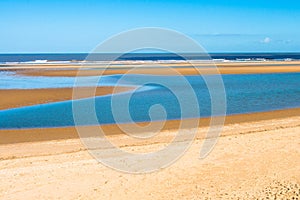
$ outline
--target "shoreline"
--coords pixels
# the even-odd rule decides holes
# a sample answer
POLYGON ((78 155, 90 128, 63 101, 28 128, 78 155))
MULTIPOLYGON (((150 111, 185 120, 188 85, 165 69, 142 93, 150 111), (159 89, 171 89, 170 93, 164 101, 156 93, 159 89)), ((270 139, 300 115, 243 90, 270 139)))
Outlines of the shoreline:
MULTIPOLYGON (((55 128, 39 128, 17 129, 0 129, 0 145, 6 144, 34 142, 57 140, 76 139, 79 137, 75 127, 57 127, 55 128)), ((268 120, 283 119, 287 118, 300 116, 300 108, 292 108, 294 109, 276 110, 277 111, 260 112, 244 114, 240 114, 230 115, 226 116, 224 125, 225 125, 256 122, 268 120)), ((110 132, 106 136, 122 135, 126 134, 115 124, 108 125, 102 125, 101 128, 106 132, 104 133, 110 132)), ((180 124, 180 120, 167 120, 163 127, 161 131, 170 131, 178 129, 180 124)), ((201 118, 200 121, 199 128, 208 127, 210 122, 210 117, 206 118, 201 118)), ((147 121, 142 123, 138 123, 139 126, 145 126, 149 124, 147 121)), ((95 126, 84 126, 88 129, 94 130, 95 126)), ((189 120, 185 120, 189 125, 189 120)))

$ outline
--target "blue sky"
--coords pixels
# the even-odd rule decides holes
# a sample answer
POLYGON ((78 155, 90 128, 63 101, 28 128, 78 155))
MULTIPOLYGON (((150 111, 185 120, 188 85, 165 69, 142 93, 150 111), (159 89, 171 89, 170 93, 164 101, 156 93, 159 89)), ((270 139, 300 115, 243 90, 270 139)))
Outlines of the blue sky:
POLYGON ((0 5, 0 53, 41 52, 89 52, 102 41, 111 36, 125 30, 141 27, 162 27, 177 30, 191 37, 197 41, 209 52, 300 52, 300 0, 271 1, 267 0, 213 0, 183 1, 175 0, 147 1, 143 0, 119 1, 84 0, 80 1, 74 0, 43 0, 1 0, 0 5))

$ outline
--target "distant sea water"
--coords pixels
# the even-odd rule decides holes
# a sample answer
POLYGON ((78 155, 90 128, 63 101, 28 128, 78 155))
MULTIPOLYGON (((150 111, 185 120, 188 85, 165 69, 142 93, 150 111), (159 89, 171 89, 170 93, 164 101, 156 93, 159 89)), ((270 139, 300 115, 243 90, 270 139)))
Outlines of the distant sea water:
MULTIPOLYGON (((13 62, 34 62, 57 61, 63 62, 78 61, 84 61, 89 54, 85 53, 58 53, 56 54, 52 53, 50 54, 44 53, 42 54, 0 54, 0 64, 3 64, 13 62)), ((262 59, 273 60, 284 60, 288 59, 295 60, 300 60, 300 53, 209 53, 210 57, 213 59, 236 60, 258 60, 262 59)), ((166 60, 183 60, 183 58, 175 54, 169 53, 129 53, 123 55, 116 60, 121 61, 128 61, 132 60, 139 61, 146 61, 153 60, 151 61, 166 60)), ((199 54, 187 53, 183 54, 186 60, 198 60, 207 59, 207 54, 199 54)), ((100 61, 109 61, 113 59, 116 54, 111 54, 97 54, 96 58, 100 61)))

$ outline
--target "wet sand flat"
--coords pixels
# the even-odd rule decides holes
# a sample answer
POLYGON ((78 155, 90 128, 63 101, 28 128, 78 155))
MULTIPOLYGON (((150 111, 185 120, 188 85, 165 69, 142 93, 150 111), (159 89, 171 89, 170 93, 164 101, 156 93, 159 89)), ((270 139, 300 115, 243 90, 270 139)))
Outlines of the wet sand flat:
POLYGON ((174 68, 174 71, 170 72, 170 69, 159 68, 154 70, 153 68, 145 68, 143 69, 135 68, 134 71, 130 71, 129 72, 130 68, 126 69, 117 69, 99 70, 93 69, 95 70, 89 70, 81 69, 79 74, 77 69, 69 70, 55 70, 51 69, 27 70, 17 71, 18 74, 30 76, 63 76, 67 77, 82 76, 93 76, 102 75, 125 74, 125 73, 132 74, 144 74, 163 75, 167 75, 169 74, 174 75, 178 74, 185 75, 210 74, 214 74, 218 73, 223 74, 244 74, 267 73, 285 73, 300 72, 300 66, 288 66, 283 68, 279 66, 273 67, 260 67, 256 66, 254 67, 218 67, 217 69, 207 68, 174 68))
MULTIPOLYGON (((0 110, 20 107, 53 102, 63 101, 72 99, 73 88, 51 88, 49 89, 18 89, 0 90, 0 110)), ((95 96, 100 96, 114 93, 115 87, 110 87, 97 87, 95 94, 95 96)), ((80 98, 86 98, 94 96, 90 94, 90 92, 80 93, 80 98)), ((118 87, 117 92, 127 91, 133 88, 127 87, 118 87)), ((85 91, 83 88, 81 91, 85 91)), ((88 91, 90 90, 85 90, 88 91)))

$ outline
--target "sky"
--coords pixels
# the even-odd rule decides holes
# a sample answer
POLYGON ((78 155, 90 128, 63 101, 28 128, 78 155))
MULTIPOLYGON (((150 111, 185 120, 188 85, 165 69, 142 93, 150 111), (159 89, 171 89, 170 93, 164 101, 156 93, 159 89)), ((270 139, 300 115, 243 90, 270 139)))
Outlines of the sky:
POLYGON ((111 0, 104 1, 96 0, 0 0, 0 53, 58 53, 67 52, 71 53, 90 52, 100 43, 111 36, 130 29, 145 27, 158 27, 171 29, 181 32, 194 39, 209 52, 300 52, 300 0, 187 0, 183 1, 175 0, 130 0, 124 1, 111 0))

